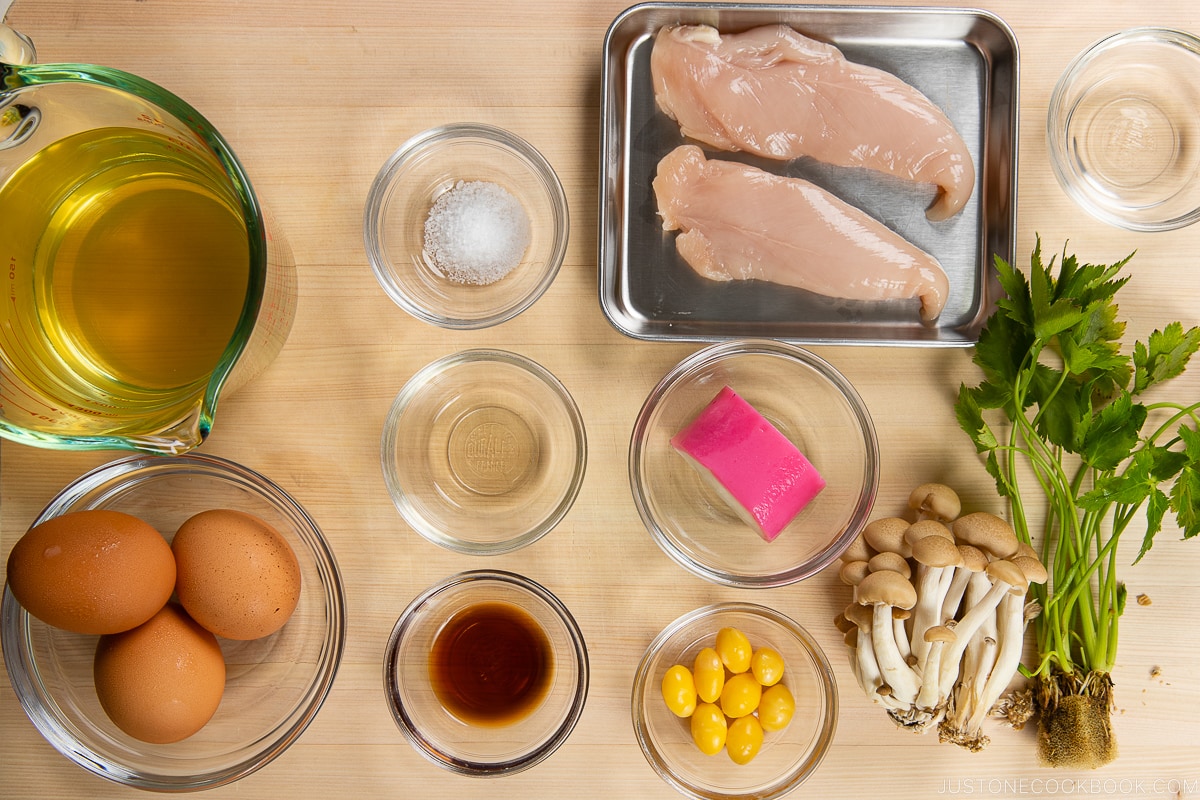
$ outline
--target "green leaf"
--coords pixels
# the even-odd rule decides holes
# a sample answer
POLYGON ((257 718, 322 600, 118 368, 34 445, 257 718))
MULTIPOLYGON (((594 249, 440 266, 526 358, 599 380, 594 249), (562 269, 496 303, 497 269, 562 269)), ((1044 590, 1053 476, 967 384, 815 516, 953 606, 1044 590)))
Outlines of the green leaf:
POLYGON ((1055 336, 1076 326, 1087 317, 1087 312, 1068 299, 1060 299, 1045 307, 1035 307, 1035 320, 1034 331, 1037 338, 1048 340, 1055 336))
POLYGON ((1175 321, 1163 329, 1152 331, 1147 344, 1140 342, 1135 343, 1133 358, 1135 372, 1134 393, 1140 393, 1152 386, 1180 375, 1185 369, 1190 358, 1200 347, 1200 327, 1194 327, 1185 332, 1181 323, 1175 321))
POLYGON ((1101 409, 1095 416, 1085 435, 1079 453, 1085 462, 1099 471, 1114 470, 1129 457, 1138 443, 1141 429, 1147 417, 1147 409, 1141 403, 1135 404, 1129 392, 1123 392, 1110 404, 1101 409))
POLYGON ((1188 463, 1182 468, 1170 494, 1171 506, 1185 539, 1193 537, 1200 533, 1200 433, 1193 429, 1181 426, 1179 432, 1184 444, 1184 451, 1188 458, 1188 463))
POLYGON ((1001 309, 996 311, 989 319, 976 345, 973 360, 980 367, 989 382, 1006 386, 1015 386, 1022 372, 1024 364, 1034 343, 1034 339, 1030 330, 1001 309))
POLYGON ((1187 453, 1160 446, 1147 445, 1145 450, 1149 453, 1151 460, 1150 475, 1158 483, 1173 479, 1191 460, 1187 453))
POLYGON ((1161 530, 1164 516, 1169 507, 1170 501, 1166 494, 1157 488, 1150 493, 1146 511, 1147 527, 1138 553, 1133 562, 1136 565, 1152 548, 1155 534, 1161 530))
POLYGON ((1200 431, 1182 425, 1179 429, 1180 438, 1184 445, 1184 452, 1190 461, 1200 464, 1200 431))
POLYGON ((960 426, 970 437, 974 443, 977 451, 981 453, 993 450, 999 446, 998 440, 983 417, 983 411, 978 399, 981 392, 979 388, 973 389, 961 384, 955 408, 956 417, 960 426))
POLYGON ((1078 505, 1086 511, 1097 512, 1104 510, 1105 506, 1112 504, 1135 506, 1143 502, 1156 487, 1156 482, 1152 478, 1153 459, 1147 451, 1139 451, 1123 473, 1102 475, 1096 479, 1094 487, 1079 497, 1078 505))
POLYGON ((1031 401, 1037 404, 1038 410, 1035 427, 1039 435, 1051 443, 1073 453, 1079 452, 1091 413, 1086 398, 1081 398, 1078 384, 1066 379, 1062 372, 1043 365, 1038 365, 1030 382, 1028 394, 1031 401))
POLYGON ((1018 488, 1001 469, 996 451, 989 452, 985 460, 985 468, 987 472, 993 479, 996 485, 998 496, 1008 498, 1015 497, 1018 493, 1018 488))
MULTIPOLYGON (((993 262, 997 272, 997 278, 1006 296, 998 301, 997 306, 1007 312, 1012 320, 1031 329, 1033 317, 1030 298, 1030 287, 1023 274, 999 256, 995 256, 993 262)), ((1040 262, 1040 239, 1035 247, 1032 259, 1036 269, 1040 262)))

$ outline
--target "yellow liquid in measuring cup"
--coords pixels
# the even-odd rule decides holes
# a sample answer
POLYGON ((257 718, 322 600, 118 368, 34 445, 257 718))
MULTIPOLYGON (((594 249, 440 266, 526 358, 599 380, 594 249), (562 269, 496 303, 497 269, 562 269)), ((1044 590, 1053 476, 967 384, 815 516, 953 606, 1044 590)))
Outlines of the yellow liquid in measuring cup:
POLYGON ((159 395, 205 383, 231 340, 245 301, 249 278, 249 242, 241 208, 212 156, 177 138, 138 128, 104 128, 62 139, 31 158, 0 188, 0 242, 16 243, 9 267, 9 292, 28 358, 36 359, 52 376, 33 377, 27 367, 21 371, 51 397, 63 394, 47 387, 55 384, 88 387, 97 403, 117 403, 140 394, 159 395))

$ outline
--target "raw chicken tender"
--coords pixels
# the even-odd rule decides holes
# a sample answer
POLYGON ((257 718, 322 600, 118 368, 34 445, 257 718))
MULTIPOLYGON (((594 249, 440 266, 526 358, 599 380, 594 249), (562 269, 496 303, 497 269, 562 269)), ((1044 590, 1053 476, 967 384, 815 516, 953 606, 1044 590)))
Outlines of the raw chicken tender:
POLYGON ((920 298, 920 315, 927 323, 940 315, 949 293, 948 279, 937 260, 861 211, 806 180, 778 176, 744 164, 706 159, 700 147, 682 144, 659 162, 653 188, 665 230, 683 230, 676 240, 677 251, 700 276, 719 281, 756 279, 794 286, 827 296, 863 300, 920 298))
POLYGON ((976 175, 969 151, 947 116, 922 93, 888 72, 848 61, 836 47, 803 36, 782 23, 727 36, 706 25, 668 27, 657 33, 651 56, 651 73, 658 106, 679 124, 684 135, 723 150, 745 150, 763 157, 786 160, 806 156, 838 166, 865 167, 912 181, 936 184, 940 192, 926 213, 931 220, 944 220, 960 212, 971 197, 976 175))

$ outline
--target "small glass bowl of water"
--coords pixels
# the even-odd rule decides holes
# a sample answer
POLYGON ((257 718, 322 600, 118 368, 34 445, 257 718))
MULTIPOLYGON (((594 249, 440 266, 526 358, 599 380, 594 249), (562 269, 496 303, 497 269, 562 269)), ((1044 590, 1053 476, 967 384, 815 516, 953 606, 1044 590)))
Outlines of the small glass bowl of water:
POLYGON ((571 508, 581 486, 586 464, 586 439, 582 415, 565 387, 544 367, 523 356, 502 350, 477 349, 458 352, 434 361, 414 374, 399 392, 389 412, 382 436, 382 466, 388 490, 403 519, 421 536, 448 549, 472 555, 493 555, 515 551, 538 540, 556 526, 571 508))
POLYGON ((1127 30, 1101 39, 1077 56, 1059 79, 1051 98, 1046 125, 1050 160, 1059 183, 1073 200, 1099 220, 1127 230, 1160 231, 1184 227, 1200 218, 1200 68, 1200 39, 1188 33, 1171 29, 1145 27, 1127 30))

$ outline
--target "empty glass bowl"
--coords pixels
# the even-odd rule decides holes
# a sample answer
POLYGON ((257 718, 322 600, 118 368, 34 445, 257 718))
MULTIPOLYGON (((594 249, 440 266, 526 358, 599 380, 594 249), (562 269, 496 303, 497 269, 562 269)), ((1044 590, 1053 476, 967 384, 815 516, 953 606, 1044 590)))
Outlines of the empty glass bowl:
POLYGON ((871 417, 854 388, 834 367, 803 348, 771 340, 736 340, 707 347, 684 359, 653 388, 634 425, 629 456, 630 479, 635 504, 649 533, 666 554, 689 571, 715 583, 746 588, 766 588, 800 581, 835 561, 867 522, 878 487, 878 446, 871 417), (762 539, 671 445, 671 438, 690 423, 727 384, 779 430, 807 458, 826 481, 826 487, 769 543, 762 539))
MULTIPOLYGON (((546 759, 566 740, 582 714, 589 685, 589 662, 582 633, 567 608, 548 589, 520 575, 502 571, 470 571, 449 577, 423 592, 400 614, 385 651, 384 679, 387 702, 399 729, 415 750, 435 764, 456 773, 474 776, 500 776, 523 771, 546 759), (498 607, 518 614, 540 632, 547 666, 541 672, 541 690, 514 717, 484 723, 468 720, 448 707, 442 698, 458 689, 440 671, 434 653, 442 635, 461 616, 481 607, 498 607)), ((462 659, 473 664, 493 664, 495 647, 486 643, 487 656, 462 659)), ((504 669, 484 666, 485 678, 491 680, 504 669)))
POLYGON ((130 456, 100 467, 78 478, 52 501, 33 524, 73 511, 99 508, 121 511, 144 519, 169 539, 185 520, 201 510, 224 508, 245 511, 266 520, 289 542, 301 567, 302 588, 299 604, 288 622, 276 633, 250 642, 219 639, 226 663, 226 686, 215 716, 197 733, 173 744, 151 744, 131 738, 116 727, 101 708, 93 682, 93 659, 98 638, 56 629, 28 615, 6 588, 0 613, 4 658, 14 690, 26 714, 51 745, 79 766, 118 783, 149 790, 182 791, 205 789, 229 783, 266 765, 289 747, 313 720, 334 681, 344 646, 346 620, 342 585, 335 560, 317 525, 291 497, 266 478, 230 461, 194 453, 180 456, 130 456))
POLYGON ((1150 27, 1127 30, 1099 40, 1075 58, 1060 77, 1050 101, 1047 124, 1050 161, 1058 181, 1069 196, 1092 215, 1112 225, 1135 231, 1160 231, 1182 227, 1200 219, 1200 97, 1200 39, 1181 31, 1150 27))
POLYGON ((504 351, 480 349, 459 352, 433 362, 414 374, 399 392, 386 419, 382 440, 382 461, 386 485, 399 512, 413 529, 434 543, 459 552, 486 555, 510 552, 532 543, 550 531, 570 509, 582 484, 586 461, 586 438, 581 414, 564 386, 543 367, 520 355, 504 351))
POLYGON ((550 285, 561 267, 569 234, 569 213, 563 188, 549 163, 534 147, 508 131, 482 124, 453 124, 427 130, 404 143, 380 170, 369 191, 364 214, 364 240, 368 258, 383 289, 400 307, 418 319, 450 329, 479 329, 510 320, 534 303, 550 285), (483 182, 498 185, 521 204, 530 222, 530 240, 518 265, 502 279, 482 285, 453 280, 425 248, 425 223, 436 200, 461 182, 483 182))
POLYGON ((633 729, 643 752, 654 771, 682 794, 701 800, 773 800, 796 788, 816 770, 832 744, 838 717, 838 697, 835 676, 821 648, 806 630, 783 614, 759 605, 744 603, 725 603, 698 609, 671 622, 651 643, 637 668, 632 696, 633 729), (703 647, 713 647, 717 632, 726 625, 743 631, 754 648, 769 646, 781 655, 785 664, 782 681, 795 700, 795 713, 785 729, 766 733, 759 753, 748 764, 735 764, 724 751, 709 756, 701 752, 691 737, 690 720, 677 717, 666 706, 660 687, 667 670, 679 663, 691 668, 697 654, 703 647))

